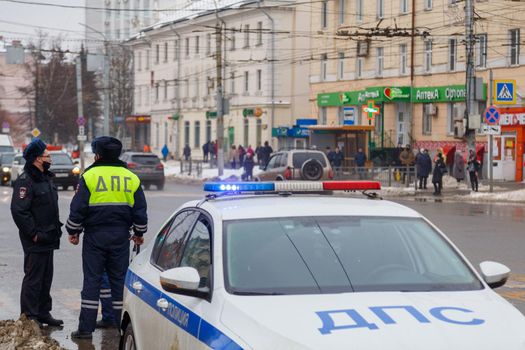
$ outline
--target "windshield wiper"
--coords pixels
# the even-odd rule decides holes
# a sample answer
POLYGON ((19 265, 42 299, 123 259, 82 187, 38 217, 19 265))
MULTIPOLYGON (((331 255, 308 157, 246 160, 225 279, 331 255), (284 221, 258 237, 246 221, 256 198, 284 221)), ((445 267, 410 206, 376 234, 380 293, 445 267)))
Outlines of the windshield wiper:
POLYGON ((255 296, 259 295, 263 296, 272 295, 285 295, 284 293, 274 292, 266 292, 248 291, 236 291, 232 293, 236 295, 251 295, 255 296))

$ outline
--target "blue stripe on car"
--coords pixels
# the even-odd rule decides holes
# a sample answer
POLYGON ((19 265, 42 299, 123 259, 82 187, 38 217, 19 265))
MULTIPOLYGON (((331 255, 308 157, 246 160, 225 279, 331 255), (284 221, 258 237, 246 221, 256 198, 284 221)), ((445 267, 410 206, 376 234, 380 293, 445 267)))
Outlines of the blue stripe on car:
POLYGON ((162 292, 128 269, 125 285, 129 291, 151 307, 172 323, 213 349, 230 350, 242 350, 242 348, 226 335, 217 328, 203 319, 192 311, 162 292), (171 306, 165 311, 161 311, 157 306, 157 300, 161 298, 165 298, 171 306), (138 292, 131 286, 137 281, 141 283, 143 287, 142 291, 138 292))

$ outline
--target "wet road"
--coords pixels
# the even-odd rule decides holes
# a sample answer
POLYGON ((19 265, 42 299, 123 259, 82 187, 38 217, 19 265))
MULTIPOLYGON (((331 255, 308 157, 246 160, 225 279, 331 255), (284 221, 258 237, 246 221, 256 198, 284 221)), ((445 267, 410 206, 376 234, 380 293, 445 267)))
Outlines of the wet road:
MULTIPOLYGON (((513 273, 509 282, 497 291, 525 313, 525 257, 522 250, 525 245, 525 231, 523 227, 525 220, 525 206, 493 204, 472 204, 440 202, 397 201, 420 212, 426 216, 448 235, 465 254, 476 267, 481 261, 490 260, 501 262, 510 267, 513 273)), ((73 342, 68 335, 77 327, 80 308, 80 291, 82 283, 81 260, 81 246, 71 246, 63 236, 60 250, 55 253, 55 275, 52 291, 54 301, 52 313, 55 317, 64 319, 66 325, 61 329, 51 329, 51 336, 59 341, 64 348, 77 350, 96 349, 113 350, 118 348, 118 333, 114 330, 96 330, 92 341, 73 342)), ((0 187, 0 280, 0 319, 17 318, 19 313, 19 292, 23 274, 22 267, 23 255, 16 228, 11 218, 9 207, 11 196, 11 189, 7 187, 0 187)), ((150 220, 149 233, 146 237, 146 245, 160 227, 166 217, 185 201, 202 197, 201 187, 168 183, 164 191, 147 191, 148 213, 150 220)), ((73 195, 73 191, 61 191, 59 203, 61 212, 61 220, 65 223, 69 210, 69 204, 73 195)))

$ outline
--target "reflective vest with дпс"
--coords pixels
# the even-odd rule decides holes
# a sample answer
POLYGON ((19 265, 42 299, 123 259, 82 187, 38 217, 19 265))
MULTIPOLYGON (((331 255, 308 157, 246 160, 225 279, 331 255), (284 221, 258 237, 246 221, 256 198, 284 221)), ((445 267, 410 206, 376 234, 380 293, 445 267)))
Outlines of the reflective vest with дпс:
POLYGON ((118 205, 123 205, 134 206, 134 195, 140 185, 140 180, 136 175, 127 169, 120 167, 105 166, 103 167, 96 167, 91 169, 82 175, 90 193, 89 206, 118 205))

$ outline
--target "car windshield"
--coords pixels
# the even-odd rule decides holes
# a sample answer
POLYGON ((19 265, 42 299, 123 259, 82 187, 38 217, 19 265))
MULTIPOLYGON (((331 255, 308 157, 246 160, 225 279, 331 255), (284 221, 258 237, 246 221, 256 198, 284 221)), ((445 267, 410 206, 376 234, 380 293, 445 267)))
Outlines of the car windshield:
POLYGON ((64 153, 51 153, 52 164, 55 165, 69 165, 73 164, 72 161, 68 155, 64 153))
POLYGON ((13 152, 14 150, 15 149, 11 146, 0 146, 0 153, 7 152, 13 152))
POLYGON ((153 155, 133 155, 132 157, 132 161, 139 164, 148 165, 155 165, 159 163, 161 161, 160 160, 157 156, 153 155))
POLYGON ((25 157, 24 159, 23 156, 19 155, 17 156, 15 156, 14 161, 18 161, 18 164, 23 165, 26 163, 25 157))
POLYGON ((318 152, 296 152, 294 153, 293 154, 293 167, 296 168, 301 168, 304 163, 305 162, 310 159, 314 159, 318 161, 322 164, 323 168, 327 166, 325 158, 323 154, 318 152))
POLYGON ((1 164, 4 165, 11 165, 13 161, 14 155, 15 154, 3 154, 1 157, 1 164))
POLYGON ((234 294, 316 294, 346 292, 388 291, 446 291, 482 289, 483 285, 453 248, 427 222, 420 218, 367 217, 338 216, 334 217, 299 217, 224 221, 225 254, 225 278, 228 291, 234 294))

